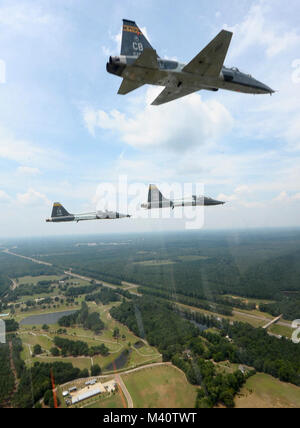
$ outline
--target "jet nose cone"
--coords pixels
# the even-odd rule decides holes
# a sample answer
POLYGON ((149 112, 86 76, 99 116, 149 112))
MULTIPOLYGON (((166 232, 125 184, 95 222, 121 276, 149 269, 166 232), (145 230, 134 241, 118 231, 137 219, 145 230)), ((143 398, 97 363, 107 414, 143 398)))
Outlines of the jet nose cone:
POLYGON ((215 200, 211 200, 210 205, 216 206, 219 205, 224 205, 225 203, 226 202, 215 200))
POLYGON ((213 205, 223 205, 226 203, 223 201, 213 200, 213 205))
POLYGON ((269 86, 262 83, 260 83, 261 88, 264 92, 268 94, 268 93, 271 94, 275 93, 275 91, 270 87, 269 86))

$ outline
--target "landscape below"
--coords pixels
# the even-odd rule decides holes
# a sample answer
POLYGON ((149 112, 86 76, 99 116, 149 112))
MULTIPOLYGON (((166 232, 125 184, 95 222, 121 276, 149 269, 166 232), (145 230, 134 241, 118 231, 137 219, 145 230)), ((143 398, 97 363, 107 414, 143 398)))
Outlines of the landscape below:
POLYGON ((101 236, 4 241, 0 241, 0 313, 6 324, 7 344, 0 345, 0 407, 76 407, 190 407, 300 407, 300 346, 292 342, 292 321, 300 318, 300 230, 257 230, 250 232, 193 232, 143 235, 101 236), (84 389, 90 377, 98 383, 115 378, 117 390, 86 398, 75 405, 63 396, 64 386, 84 389), (53 378, 57 387, 56 404, 52 391, 53 378))

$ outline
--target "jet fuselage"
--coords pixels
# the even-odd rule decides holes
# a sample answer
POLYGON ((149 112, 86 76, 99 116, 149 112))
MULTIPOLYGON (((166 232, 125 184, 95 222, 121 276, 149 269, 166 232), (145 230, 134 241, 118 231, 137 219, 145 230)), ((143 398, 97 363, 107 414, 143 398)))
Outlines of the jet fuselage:
POLYGON ((117 212, 99 211, 94 213, 80 214, 72 214, 56 217, 58 216, 54 216, 49 219, 46 220, 46 222, 60 223, 61 222, 77 222, 95 220, 109 220, 125 218, 130 218, 130 216, 129 215, 121 214, 117 212))
POLYGON ((158 58, 158 69, 148 68, 134 65, 137 59, 137 56, 118 56, 110 58, 107 64, 107 71, 112 74, 141 84, 146 84, 169 87, 175 89, 180 88, 183 84, 185 88, 197 91, 202 89, 206 90, 217 91, 221 89, 250 94, 271 94, 275 92, 268 86, 260 82, 248 74, 242 73, 236 68, 223 67, 218 79, 196 73, 182 71, 186 65, 175 61, 158 58))
POLYGON ((188 207, 205 206, 209 206, 224 205, 226 202, 218 201, 208 197, 194 196, 195 197, 188 198, 169 200, 164 198, 160 198, 160 200, 151 200, 151 202, 148 202, 141 205, 141 208, 148 210, 153 209, 169 208, 188 207))

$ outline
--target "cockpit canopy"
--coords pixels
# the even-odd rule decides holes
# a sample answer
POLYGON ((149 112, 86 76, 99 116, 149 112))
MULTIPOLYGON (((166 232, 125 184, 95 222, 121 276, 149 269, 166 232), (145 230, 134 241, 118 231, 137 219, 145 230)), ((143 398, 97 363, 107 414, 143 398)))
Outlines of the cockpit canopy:
POLYGON ((226 69, 233 72, 242 73, 252 78, 252 75, 244 72, 239 69, 240 68, 234 67, 230 67, 230 68, 225 66, 225 70, 226 69))

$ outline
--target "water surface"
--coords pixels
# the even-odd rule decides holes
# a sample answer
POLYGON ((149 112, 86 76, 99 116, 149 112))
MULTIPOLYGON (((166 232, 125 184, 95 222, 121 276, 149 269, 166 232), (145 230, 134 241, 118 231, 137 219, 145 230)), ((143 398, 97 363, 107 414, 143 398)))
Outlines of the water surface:
POLYGON ((70 310, 68 311, 49 313, 38 315, 34 315, 27 317, 22 320, 21 319, 20 325, 41 325, 45 324, 49 325, 53 324, 57 324, 58 320, 63 317, 66 316, 70 315, 76 312, 76 310, 70 310))

